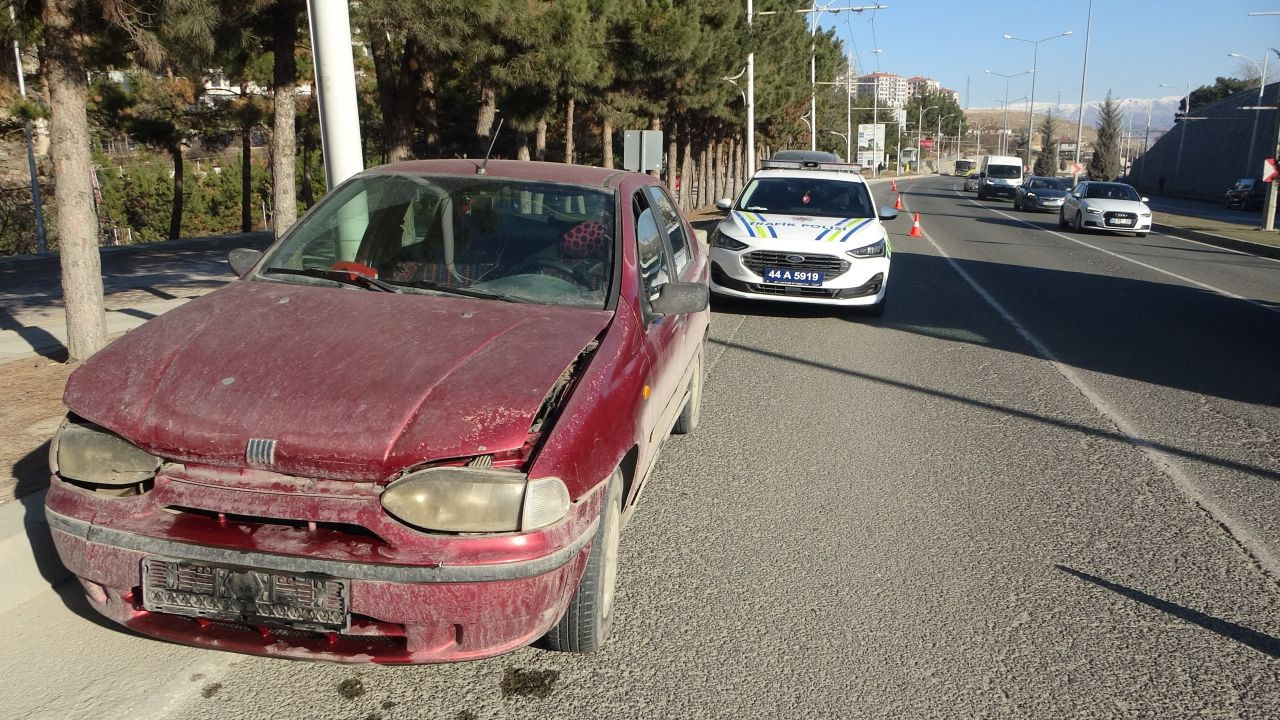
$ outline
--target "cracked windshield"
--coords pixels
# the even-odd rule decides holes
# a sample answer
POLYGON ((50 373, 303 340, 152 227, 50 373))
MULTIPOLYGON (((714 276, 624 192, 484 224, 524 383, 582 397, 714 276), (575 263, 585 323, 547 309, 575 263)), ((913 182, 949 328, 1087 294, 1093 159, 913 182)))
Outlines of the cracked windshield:
POLYGON ((539 0, 132 0, 0 0, 0 572, 0 720, 311 717, 392 720, 628 719, 1280 718, 1280 0, 1063 0, 1050 6, 976 0, 539 0))

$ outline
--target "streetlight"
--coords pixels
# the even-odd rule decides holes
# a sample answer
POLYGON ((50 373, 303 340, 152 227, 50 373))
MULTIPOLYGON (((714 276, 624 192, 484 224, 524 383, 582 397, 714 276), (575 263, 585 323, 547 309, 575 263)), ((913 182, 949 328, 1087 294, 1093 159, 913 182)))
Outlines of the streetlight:
POLYGON ((923 133, 923 116, 928 112, 934 110, 940 110, 941 106, 937 106, 923 107, 923 98, 921 108, 918 112, 917 135, 917 151, 916 155, 917 171, 922 163, 922 146, 921 141, 923 133))
MULTIPOLYGON (((26 146, 37 239, 37 253, 42 255, 48 253, 46 231, 42 206, 42 201, 37 168, 34 155, 33 142, 30 119, 24 119, 24 135, 26 146)), ((13 42, 14 57, 20 96, 25 99, 27 95, 24 76, 24 66, 18 41, 16 37, 13 42)), ((11 22, 16 22, 16 14, 12 3, 9 9, 11 22)))
MULTIPOLYGON (((1079 166, 1081 157, 1083 122, 1087 73, 1087 65, 1091 36, 1092 0, 1088 1, 1087 12, 1086 37, 1082 67, 1081 86, 1078 114, 1077 135, 1076 139, 1074 164, 1079 166)), ((1073 172, 1073 181, 1078 177, 1078 173, 1073 172)))
POLYGON ((944 117, 939 116, 937 126, 937 132, 935 136, 935 141, 938 145, 935 149, 936 163, 936 169, 940 170, 941 165, 942 127, 942 122, 956 116, 952 113, 944 117))
POLYGON ((1028 139, 1026 151, 1026 164, 1030 167, 1031 139, 1032 131, 1035 88, 1035 72, 1038 61, 1038 45, 1043 42, 1071 35, 1072 31, 1065 32, 1038 40, 1030 40, 1013 36, 1007 33, 1003 34, 1003 38, 1032 44, 1034 48, 1033 55, 1032 82, 1028 115, 1028 139))
MULTIPOLYGON (((794 13, 809 13, 809 117, 814 120, 809 125, 809 150, 818 150, 818 133, 813 130, 818 127, 818 16, 823 13, 862 13, 866 10, 886 10, 889 5, 851 5, 844 8, 832 8, 831 3, 818 7, 818 0, 812 0, 813 4, 806 8, 795 10, 764 10, 754 15, 776 15, 789 12, 794 13)), ((749 101, 748 108, 748 132, 755 134, 755 50, 746 56, 749 101)), ((751 0, 746 0, 746 26, 751 27, 751 0)), ((755 143, 752 139, 748 148, 754 151, 755 143)))
MULTIPOLYGON (((1228 56, 1245 60, 1252 64, 1260 73, 1258 96, 1258 106, 1263 105, 1263 94, 1266 84, 1268 54, 1264 52, 1264 59, 1260 67, 1258 63, 1251 58, 1240 53, 1230 52, 1228 56)), ((1258 121, 1258 115, 1255 110, 1251 133, 1249 150, 1245 160, 1245 177, 1252 176, 1252 160, 1255 146, 1258 121)))
MULTIPOLYGON (((1176 188, 1179 184, 1182 156, 1188 127, 1187 122, 1190 115, 1190 84, 1188 80, 1186 87, 1183 117, 1180 124, 1179 139, 1179 146, 1175 168, 1175 173, 1174 184, 1176 188)), ((1163 83, 1159 87, 1174 87, 1171 84, 1163 83)))
POLYGON ((999 139, 997 150, 997 154, 1004 154, 1008 152, 1008 144, 1002 139, 1011 133, 1011 129, 1007 125, 1008 106, 1012 104, 1020 102, 1028 98, 1025 96, 1009 101, 1007 97, 1003 100, 1000 98, 992 98, 991 102, 1001 103, 1004 108, 1004 115, 1005 119, 999 131, 999 139))
POLYGON ((1034 74, 1033 70, 1024 71, 1019 73, 1011 74, 1006 74, 995 72, 986 68, 985 73, 1004 78, 1006 81, 1004 107, 1004 117, 1003 124, 1007 134, 1008 122, 1008 93, 1010 80, 1015 77, 1028 74, 1034 74))

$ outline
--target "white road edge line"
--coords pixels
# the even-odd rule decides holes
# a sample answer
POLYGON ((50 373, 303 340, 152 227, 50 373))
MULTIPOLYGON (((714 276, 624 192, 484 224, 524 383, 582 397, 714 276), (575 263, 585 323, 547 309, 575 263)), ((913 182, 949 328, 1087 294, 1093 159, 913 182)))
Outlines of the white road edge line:
POLYGON ((1255 254, 1243 251, 1211 244, 1162 232, 1156 232, 1154 231, 1150 234, 1184 242, 1192 243, 1216 250, 1263 260, 1275 263, 1280 263, 1280 259, 1255 254))
POLYGON ((1047 229, 1023 219, 979 203, 964 196, 953 188, 952 191, 962 200, 974 206, 997 214, 1036 230, 1044 232, 1148 269, 1229 298, 1240 300, 1267 311, 1280 314, 1280 307, 1275 307, 1190 278, 1120 254, 1053 230, 1047 229))
POLYGON ((1153 445, 1142 437, 1131 423, 1085 382, 1075 369, 1065 364, 980 284, 922 228, 922 235, 965 281, 1044 359, 1048 362, 1091 403, 1102 416, 1111 422, 1128 441, 1142 452, 1157 469, 1171 479, 1177 488, 1227 533, 1272 582, 1280 583, 1280 558, 1268 548, 1252 530, 1244 526, 1221 507, 1216 500, 1206 495, 1173 455, 1153 445))

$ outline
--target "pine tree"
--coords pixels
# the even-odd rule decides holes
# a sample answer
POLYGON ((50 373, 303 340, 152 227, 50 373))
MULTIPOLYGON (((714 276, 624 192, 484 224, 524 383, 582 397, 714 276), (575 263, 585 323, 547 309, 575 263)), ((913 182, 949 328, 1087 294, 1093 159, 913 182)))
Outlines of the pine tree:
POLYGON ((1056 158, 1057 154, 1056 121, 1051 110, 1037 128, 1041 141, 1041 150, 1034 165, 1033 174, 1039 176, 1052 176, 1056 173, 1057 167, 1056 158))
POLYGON ((1101 108, 1097 128, 1097 139, 1094 145, 1093 156, 1087 168, 1088 179, 1108 181, 1113 180, 1120 174, 1120 145, 1121 111, 1120 106, 1109 92, 1101 108))

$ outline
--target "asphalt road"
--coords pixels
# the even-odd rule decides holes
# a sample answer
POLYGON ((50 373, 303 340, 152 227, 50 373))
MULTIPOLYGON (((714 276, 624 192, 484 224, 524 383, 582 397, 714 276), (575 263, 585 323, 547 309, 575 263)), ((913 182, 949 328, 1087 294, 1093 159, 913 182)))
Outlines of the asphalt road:
POLYGON ((948 177, 913 182, 903 200, 922 216, 926 238, 905 238, 910 222, 896 222, 889 306, 883 319, 867 321, 830 310, 751 304, 716 305, 702 428, 670 442, 623 541, 616 625, 611 644, 597 656, 574 657, 532 649, 469 664, 398 668, 308 664, 187 649, 136 637, 96 623, 73 588, 61 587, 0 618, 0 716, 54 718, 82 717, 535 718, 639 718, 1280 717, 1280 371, 1280 263, 1165 237, 1130 238, 1057 234, 1054 216, 1014 214, 1007 203, 975 203, 948 177))

